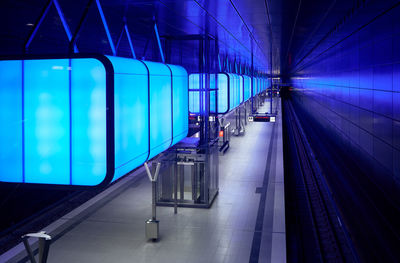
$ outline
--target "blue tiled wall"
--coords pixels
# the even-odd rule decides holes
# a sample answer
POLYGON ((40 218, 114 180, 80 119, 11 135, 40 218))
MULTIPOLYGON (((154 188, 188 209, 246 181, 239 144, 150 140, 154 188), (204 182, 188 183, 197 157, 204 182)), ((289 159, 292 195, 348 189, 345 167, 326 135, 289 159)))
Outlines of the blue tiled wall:
MULTIPOLYGON (((381 176, 379 180, 383 181, 385 185, 396 185, 398 192, 400 188, 400 7, 398 6, 385 12, 375 13, 369 13, 370 17, 358 25, 358 30, 353 29, 345 32, 338 32, 338 37, 325 46, 325 52, 322 52, 299 70, 297 76, 292 78, 294 89, 294 98, 296 105, 300 106, 349 149, 359 160, 364 159, 372 160, 374 169, 369 173, 381 176)), ((354 29, 356 20, 349 21, 354 29)))

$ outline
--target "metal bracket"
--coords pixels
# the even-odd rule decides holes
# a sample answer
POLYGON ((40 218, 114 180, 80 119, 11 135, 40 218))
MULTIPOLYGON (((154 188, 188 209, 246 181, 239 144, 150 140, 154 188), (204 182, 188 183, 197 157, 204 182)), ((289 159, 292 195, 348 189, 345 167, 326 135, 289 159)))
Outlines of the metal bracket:
POLYGON ((39 259, 38 263, 46 263, 47 261, 50 244, 51 240, 51 236, 47 235, 45 231, 40 231, 42 232, 34 233, 30 233, 22 236, 23 243, 27 251, 29 259, 30 259, 31 263, 36 263, 36 261, 28 240, 31 237, 38 238, 39 240, 39 259))
POLYGON ((156 182, 158 177, 159 172, 161 164, 160 162, 157 163, 155 173, 156 174, 152 175, 147 162, 144 163, 144 164, 146 171, 147 174, 150 181, 152 182, 156 182))

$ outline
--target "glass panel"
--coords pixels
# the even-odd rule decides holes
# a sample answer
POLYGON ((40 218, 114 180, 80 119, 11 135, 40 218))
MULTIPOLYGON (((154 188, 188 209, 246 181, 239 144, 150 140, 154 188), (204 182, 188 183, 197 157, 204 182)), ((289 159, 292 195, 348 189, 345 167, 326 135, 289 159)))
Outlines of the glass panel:
POLYGON ((72 185, 96 185, 102 182, 106 175, 106 72, 102 63, 95 59, 72 59, 71 62, 71 126, 71 134, 72 146, 71 151, 72 185))
POLYGON ((172 119, 171 113, 172 109, 171 100, 171 73, 167 66, 163 64, 145 61, 145 62, 148 67, 150 72, 150 117, 150 154, 149 159, 155 156, 169 147, 171 143, 172 131, 172 119))
POLYGON ((69 86, 68 59, 59 59, 57 60, 29 60, 25 61, 25 73, 24 77, 25 93, 24 107, 25 121, 25 181, 29 183, 70 184, 70 174, 69 161, 70 157, 69 122, 69 86))
POLYGON ((244 101, 247 101, 251 96, 251 78, 247 76, 244 76, 244 101))
MULTIPOLYGON (((200 74, 196 73, 194 74, 190 74, 189 77, 189 104, 190 112, 198 114, 200 111, 199 107, 200 103, 200 92, 198 91, 190 91, 193 90, 198 90, 200 87, 199 79, 199 75, 200 74)), ((210 95, 210 112, 214 113, 215 111, 215 78, 215 74, 210 74, 210 90, 211 88, 210 95)), ((205 106, 205 93, 203 93, 203 103, 205 106)), ((201 74, 203 75, 203 82, 204 84, 206 80, 205 78, 205 74, 201 74)))
POLYGON ((243 76, 239 76, 239 88, 240 86, 239 93, 240 91, 239 95, 240 93, 239 97, 240 99, 239 103, 242 103, 244 100, 244 78, 243 76))
MULTIPOLYGON (((189 94, 189 111, 192 113, 199 113, 200 111, 200 107, 199 109, 200 103, 199 91, 190 91, 189 94)), ((191 90, 195 89, 199 89, 199 74, 190 74, 189 77, 189 89, 191 90)))
POLYGON ((5 182, 23 182, 22 153, 22 63, 19 59, 18 61, 1 61, 0 64, 0 121, 1 125, 0 134, 0 181, 5 182))
POLYGON ((221 73, 219 74, 218 75, 218 109, 219 113, 223 113, 229 110, 228 97, 228 76, 225 74, 221 73))
POLYGON ((115 172, 113 180, 117 179, 144 163, 148 155, 148 142, 149 138, 148 133, 149 126, 148 119, 148 73, 144 64, 137 60, 115 57, 108 57, 112 62, 114 69, 114 75, 115 127, 115 172))
POLYGON ((188 77, 187 73, 185 69, 179 66, 169 65, 172 72, 173 78, 173 103, 172 101, 173 109, 173 139, 172 144, 174 144, 185 138, 188 132, 188 77))

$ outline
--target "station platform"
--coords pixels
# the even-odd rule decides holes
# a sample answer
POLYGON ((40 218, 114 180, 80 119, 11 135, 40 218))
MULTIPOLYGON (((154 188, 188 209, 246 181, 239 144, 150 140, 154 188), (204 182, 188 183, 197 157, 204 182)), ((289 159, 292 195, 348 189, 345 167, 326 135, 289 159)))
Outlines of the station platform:
MULTIPOLYGON (((172 207, 157 207, 157 218, 160 222, 160 238, 156 243, 145 239, 145 221, 151 217, 151 184, 142 168, 127 176, 98 195, 44 229, 52 238, 48 261, 60 263, 66 262, 85 263, 113 262, 117 263, 130 262, 230 262, 286 262, 286 250, 282 129, 281 113, 278 99, 274 99, 278 105, 279 112, 275 123, 261 122, 248 123, 244 136, 232 136, 229 149, 224 155, 219 157, 219 194, 210 209, 188 208, 179 208, 176 215, 172 207)), ((29 262, 22 243, 0 256, 0 262, 29 262)), ((265 112, 269 108, 269 102, 264 102, 265 112)))

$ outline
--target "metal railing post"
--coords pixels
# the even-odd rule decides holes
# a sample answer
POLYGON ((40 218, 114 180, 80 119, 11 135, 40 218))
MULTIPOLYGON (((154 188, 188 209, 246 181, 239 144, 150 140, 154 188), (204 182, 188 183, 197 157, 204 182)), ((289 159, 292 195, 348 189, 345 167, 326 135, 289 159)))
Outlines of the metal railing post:
POLYGON ((46 263, 47 261, 49 250, 51 240, 51 236, 47 235, 45 231, 40 231, 42 232, 34 233, 30 233, 23 236, 22 237, 23 243, 25 247, 28 254, 29 260, 30 258, 31 263, 36 263, 36 261, 28 240, 31 237, 38 238, 39 240, 39 259, 38 263, 46 263))
POLYGON ((147 162, 144 163, 144 164, 146 171, 147 174, 152 184, 152 218, 147 220, 146 223, 146 229, 145 227, 146 233, 146 237, 149 239, 157 240, 159 236, 159 222, 156 218, 156 182, 159 174, 161 163, 157 162, 155 171, 154 175, 152 175, 148 166, 147 162))

